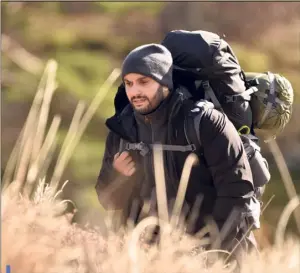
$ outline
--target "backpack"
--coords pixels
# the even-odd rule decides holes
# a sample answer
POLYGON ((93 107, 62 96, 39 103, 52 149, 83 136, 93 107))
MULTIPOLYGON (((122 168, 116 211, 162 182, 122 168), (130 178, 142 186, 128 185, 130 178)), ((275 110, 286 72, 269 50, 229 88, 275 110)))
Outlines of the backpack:
POLYGON ((212 102, 216 108, 225 113, 235 126, 239 132, 246 134, 252 133, 255 136, 254 130, 261 132, 264 139, 268 139, 273 138, 281 132, 291 119, 293 99, 294 97, 291 83, 283 76, 269 72, 261 73, 254 73, 244 72, 240 66, 238 60, 229 44, 216 34, 211 32, 203 31, 195 31, 175 30, 168 33, 161 43, 171 52, 173 58, 174 68, 173 76, 175 83, 180 86, 184 86, 188 89, 195 101, 202 99, 206 99, 212 102))
MULTIPOLYGON (((265 186, 270 179, 270 175, 267 160, 262 156, 259 141, 255 134, 258 130, 266 141, 276 137, 285 127, 291 119, 294 95, 291 83, 283 76, 269 72, 259 73, 244 72, 239 63, 230 45, 216 34, 208 31, 197 31, 175 30, 168 33, 161 43, 171 52, 173 59, 173 77, 175 85, 186 87, 195 102, 203 99, 212 102, 215 108, 225 113, 236 128, 240 135, 252 170, 254 185, 257 197, 261 197, 265 186)), ((199 136, 197 142, 201 143, 198 131, 189 134, 199 136)))
POLYGON ((254 82, 257 89, 251 98, 250 104, 252 109, 253 119, 253 126, 266 140, 274 138, 283 131, 291 118, 292 114, 292 108, 294 96, 291 84, 286 78, 278 74, 274 74, 268 71, 263 73, 253 73, 247 72, 245 73, 246 81, 250 82, 254 82))

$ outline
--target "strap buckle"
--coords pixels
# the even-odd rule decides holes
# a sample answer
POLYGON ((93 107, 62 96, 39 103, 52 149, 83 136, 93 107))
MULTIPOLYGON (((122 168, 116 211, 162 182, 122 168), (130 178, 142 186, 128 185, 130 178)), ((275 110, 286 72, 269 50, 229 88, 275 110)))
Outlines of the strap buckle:
POLYGON ((226 95, 225 97, 224 95, 225 101, 225 103, 231 103, 232 102, 233 103, 237 101, 238 100, 238 96, 231 95, 231 96, 226 95))
POLYGON ((145 146, 146 145, 142 142, 138 143, 126 143, 126 147, 125 145, 126 150, 142 150, 145 146))
POLYGON ((202 84, 202 85, 205 90, 209 88, 210 86, 209 81, 205 80, 207 81, 203 81, 202 84))
POLYGON ((189 145, 191 146, 191 150, 192 152, 196 151, 196 145, 194 144, 189 145))
POLYGON ((144 156, 149 152, 149 148, 148 145, 142 142, 138 143, 126 143, 125 149, 128 150, 139 150, 141 155, 144 156))
POLYGON ((136 145, 136 150, 143 150, 146 146, 146 144, 142 142, 138 143, 136 145))

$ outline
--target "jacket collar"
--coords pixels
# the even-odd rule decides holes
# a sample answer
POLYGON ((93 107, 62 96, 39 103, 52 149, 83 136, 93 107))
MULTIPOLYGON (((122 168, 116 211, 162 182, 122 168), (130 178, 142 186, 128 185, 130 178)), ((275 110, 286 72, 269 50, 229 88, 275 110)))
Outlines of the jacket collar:
POLYGON ((168 97, 164 99, 160 105, 152 112, 146 115, 141 114, 135 111, 134 112, 134 116, 138 124, 150 124, 155 127, 158 128, 166 125, 169 118, 170 113, 170 109, 176 100, 176 97, 173 92, 171 92, 168 97))
MULTIPOLYGON (((136 119, 141 118, 139 114, 137 115, 129 103, 123 110, 120 114, 116 114, 106 120, 106 125, 110 130, 118 135, 125 140, 132 142, 137 142, 138 140, 137 127, 137 123, 136 119)), ((182 101, 189 97, 184 93, 182 93, 179 89, 173 91, 170 95, 155 111, 148 115, 145 115, 149 118, 157 118, 162 115, 158 120, 160 123, 165 121, 165 119, 167 120, 169 125, 171 120, 176 114, 182 103, 182 101)))
POLYGON ((125 140, 127 140, 131 142, 136 142, 137 140, 137 136, 136 123, 133 110, 130 104, 128 104, 123 110, 120 114, 116 114, 106 120, 106 126, 113 132, 118 135, 125 140))

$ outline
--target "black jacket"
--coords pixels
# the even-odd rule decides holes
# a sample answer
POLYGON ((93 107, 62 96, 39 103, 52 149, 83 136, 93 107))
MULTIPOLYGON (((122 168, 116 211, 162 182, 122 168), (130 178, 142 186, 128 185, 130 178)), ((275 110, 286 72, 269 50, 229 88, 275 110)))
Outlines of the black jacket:
MULTIPOLYGON (((96 186, 100 203, 105 207, 112 204, 115 209, 123 209, 128 212, 133 200, 150 199, 153 192, 154 182, 152 154, 148 153, 144 158, 137 152, 131 152, 137 166, 137 171, 130 179, 120 176, 112 167, 113 156, 119 151, 121 137, 126 142, 136 143, 142 141, 149 144, 154 141, 164 144, 183 145, 189 144, 184 131, 184 120, 186 113, 194 109, 194 105, 189 99, 183 101, 183 97, 177 89, 160 105, 156 111, 145 118, 135 113, 129 104, 122 113, 114 116, 107 120, 106 124, 110 130, 106 142, 106 147, 102 165, 96 186)), ((185 200, 187 207, 191 207, 194 203, 197 196, 201 195, 203 198, 201 206, 193 232, 198 231, 204 224, 204 216, 211 215, 218 225, 221 228, 233 209, 239 207, 242 211, 250 201, 253 195, 253 185, 251 169, 241 140, 234 126, 224 114, 214 109, 208 109, 203 111, 199 128, 203 154, 200 158, 200 163, 192 169, 185 200)), ((177 190, 182 169, 186 158, 190 152, 176 152, 164 151, 167 192, 169 200, 175 197, 177 190)), ((238 233, 238 220, 233 232, 238 233)))

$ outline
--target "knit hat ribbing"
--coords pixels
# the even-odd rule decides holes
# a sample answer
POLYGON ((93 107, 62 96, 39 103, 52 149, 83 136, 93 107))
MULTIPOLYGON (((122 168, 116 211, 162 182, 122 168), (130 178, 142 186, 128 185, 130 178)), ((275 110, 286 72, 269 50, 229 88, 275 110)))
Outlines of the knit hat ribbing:
POLYGON ((135 73, 150 77, 162 85, 167 86, 170 90, 173 89, 172 71, 173 65, 173 60, 171 54, 167 48, 159 44, 146 44, 148 45, 143 45, 136 48, 129 53, 125 59, 122 66, 122 80, 128 73, 135 73))

